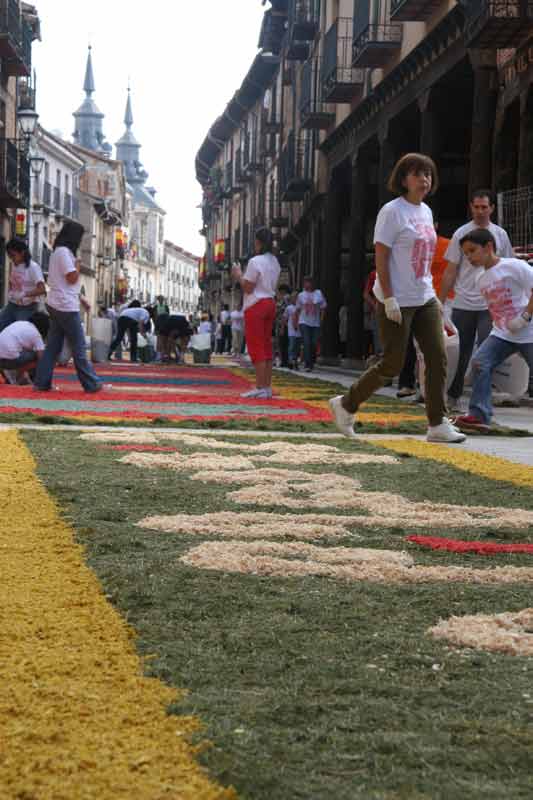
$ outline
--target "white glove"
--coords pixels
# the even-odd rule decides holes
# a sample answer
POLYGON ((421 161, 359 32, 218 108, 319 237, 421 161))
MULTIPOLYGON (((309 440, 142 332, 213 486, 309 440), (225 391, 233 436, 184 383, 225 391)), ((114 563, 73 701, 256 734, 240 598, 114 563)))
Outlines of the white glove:
POLYGON ((525 310, 521 315, 511 320, 507 324, 507 329, 513 333, 517 333, 528 326, 530 323, 532 318, 530 314, 525 310))
POLYGON ((401 325, 403 320, 401 310, 399 305, 395 297, 389 297, 384 300, 385 312, 388 319, 396 324, 401 325))

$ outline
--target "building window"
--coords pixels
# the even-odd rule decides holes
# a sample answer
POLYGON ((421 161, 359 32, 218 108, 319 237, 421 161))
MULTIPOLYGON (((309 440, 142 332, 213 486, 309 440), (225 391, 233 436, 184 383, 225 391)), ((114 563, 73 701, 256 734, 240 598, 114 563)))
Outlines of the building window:
POLYGON ((61 188, 61 172, 58 168, 58 170, 56 170, 56 184, 57 188, 61 188))

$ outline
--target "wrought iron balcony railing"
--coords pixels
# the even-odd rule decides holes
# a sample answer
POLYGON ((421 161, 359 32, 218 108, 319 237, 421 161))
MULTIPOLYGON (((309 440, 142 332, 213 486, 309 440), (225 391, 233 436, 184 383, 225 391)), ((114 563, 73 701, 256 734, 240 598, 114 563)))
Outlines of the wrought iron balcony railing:
POLYGON ((3 62, 3 72, 9 76, 31 76, 31 58, 32 34, 31 28, 21 15, 20 7, 18 0, 0 0, 0 56, 3 62))
POLYGON ((321 75, 322 61, 318 58, 307 60, 303 68, 301 99, 300 106, 301 126, 305 129, 325 130, 335 121, 335 115, 322 99, 322 79, 321 75))
POLYGON ((0 142, 0 207, 7 208, 27 208, 30 200, 30 168, 29 159, 17 140, 2 138, 0 142))
POLYGON ((285 202, 298 202, 303 200, 307 192, 312 189, 313 183, 314 151, 312 145, 312 138, 308 132, 297 136, 291 131, 281 155, 280 172, 280 199, 285 202))
POLYGON ((481 49, 501 49, 517 47, 533 33, 533 0, 459 0, 467 18, 466 33, 466 40, 469 47, 481 49))
POLYGON ((291 60, 305 60, 309 52, 309 43, 313 41, 318 31, 320 19, 320 0, 289 0, 287 43, 286 57, 291 60))
POLYGON ((355 69, 352 65, 353 22, 352 18, 338 18, 326 33, 324 40, 324 52, 322 72, 322 96, 325 101, 336 103, 350 103, 363 92, 364 78, 364 70, 355 69))
POLYGON ((393 54, 397 53, 400 49, 402 40, 402 24, 370 24, 354 39, 352 53, 352 66, 359 67, 379 68, 385 66, 393 54))

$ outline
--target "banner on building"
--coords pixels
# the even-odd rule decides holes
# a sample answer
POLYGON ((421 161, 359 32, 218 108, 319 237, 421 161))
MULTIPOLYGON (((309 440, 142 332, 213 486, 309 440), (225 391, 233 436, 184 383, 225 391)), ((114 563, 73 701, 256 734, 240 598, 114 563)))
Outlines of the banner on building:
POLYGON ((207 257, 205 256, 199 259, 199 281, 202 281, 206 279, 207 275, 207 257))
POLYGON ((214 250, 214 258, 216 264, 223 264, 225 261, 225 239, 219 239, 215 241, 214 250))
POLYGON ((23 209, 18 209, 16 215, 16 237, 25 237, 27 230, 27 212, 23 209))

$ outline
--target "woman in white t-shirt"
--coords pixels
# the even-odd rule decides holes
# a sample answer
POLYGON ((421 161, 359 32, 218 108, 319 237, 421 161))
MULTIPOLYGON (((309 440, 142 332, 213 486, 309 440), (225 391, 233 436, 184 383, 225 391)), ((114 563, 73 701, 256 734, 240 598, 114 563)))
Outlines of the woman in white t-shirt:
POLYGON ((25 241, 16 238, 9 241, 6 246, 6 251, 11 263, 9 278, 8 303, 0 313, 0 331, 17 321, 28 321, 38 310, 38 300, 45 295, 46 291, 43 274, 39 265, 32 259, 28 246, 25 241))
POLYGON ((275 298, 281 269, 278 260, 272 253, 273 239, 271 232, 265 228, 260 228, 255 234, 255 256, 250 259, 244 276, 239 265, 233 266, 232 275, 240 284, 244 295, 243 305, 245 326, 245 335, 248 349, 256 374, 256 388, 241 396, 262 399, 272 399, 272 361, 273 355, 272 336, 276 310, 275 298))
POLYGON ((423 201, 438 189, 438 176, 435 164, 429 157, 415 152, 402 157, 395 166, 387 188, 398 197, 382 207, 377 218, 374 237, 377 277, 374 288, 377 321, 384 352, 379 361, 365 372, 346 394, 331 399, 330 405, 335 422, 340 431, 350 437, 354 437, 355 412, 373 393, 399 374, 403 366, 409 335, 412 330, 424 356, 426 367, 425 397, 428 420, 428 441, 441 442, 461 442, 466 438, 448 421, 444 398, 447 366, 442 309, 433 287, 431 267, 437 239, 431 210, 423 201))
POLYGON ((48 276, 49 292, 47 300, 47 308, 50 318, 50 328, 44 353, 38 364, 33 388, 38 391, 49 391, 52 387, 53 371, 66 339, 71 348, 74 364, 80 382, 87 393, 96 393, 102 389, 103 385, 87 358, 85 337, 80 316, 80 274, 81 262, 76 258, 85 231, 82 225, 76 222, 66 222, 55 240, 53 252, 50 259, 48 276))
POLYGON ((118 320, 117 334, 110 347, 108 356, 109 360, 117 348, 121 345, 126 333, 128 333, 130 345, 130 358, 131 362, 137 362, 137 344, 138 334, 144 335, 145 332, 149 332, 151 327, 150 315, 147 309, 141 307, 141 303, 137 300, 133 300, 126 308, 121 311, 118 320))

